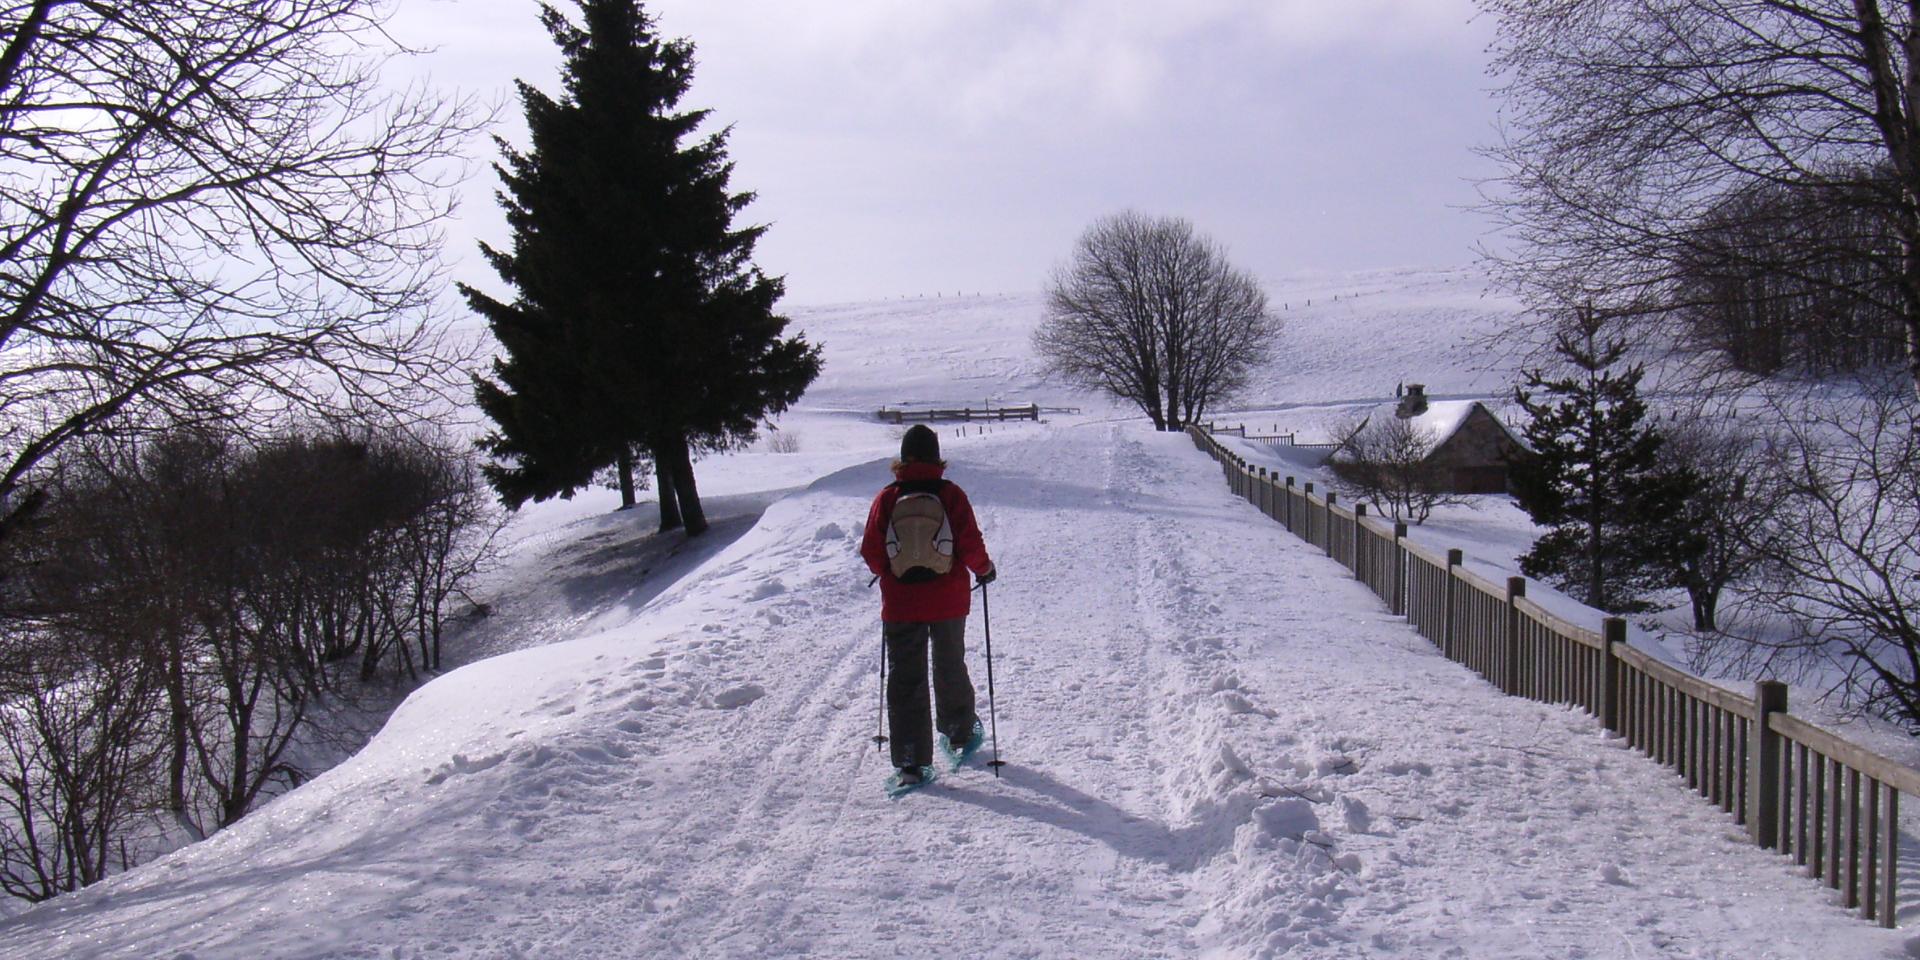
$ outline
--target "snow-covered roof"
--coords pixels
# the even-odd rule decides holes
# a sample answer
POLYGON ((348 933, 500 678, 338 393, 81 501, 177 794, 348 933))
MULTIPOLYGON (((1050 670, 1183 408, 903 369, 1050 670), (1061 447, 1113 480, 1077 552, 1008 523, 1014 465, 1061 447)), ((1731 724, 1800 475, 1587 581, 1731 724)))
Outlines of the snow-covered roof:
MULTIPOLYGON (((1492 420, 1517 445, 1525 449, 1526 443, 1482 400, 1428 400, 1426 410, 1407 420, 1418 433, 1430 439, 1429 450, 1436 450, 1445 444, 1462 428, 1476 408, 1484 409, 1492 420)), ((1387 402, 1379 405, 1366 414, 1370 423, 1377 424, 1397 418, 1398 402, 1387 402)))
MULTIPOLYGON (((1409 419, 1414 427, 1432 438, 1435 448, 1444 443, 1453 436, 1465 422, 1474 408, 1483 406, 1478 400, 1433 401, 1429 400, 1426 411, 1409 419)), ((1394 416, 1394 409, 1389 406, 1380 411, 1387 416, 1394 416)))

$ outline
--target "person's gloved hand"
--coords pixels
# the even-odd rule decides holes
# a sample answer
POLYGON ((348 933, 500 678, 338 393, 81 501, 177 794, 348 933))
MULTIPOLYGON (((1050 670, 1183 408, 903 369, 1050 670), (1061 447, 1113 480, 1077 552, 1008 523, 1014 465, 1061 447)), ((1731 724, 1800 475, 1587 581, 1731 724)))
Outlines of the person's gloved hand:
POLYGON ((990 566, 986 572, 976 576, 977 583, 983 585, 994 582, 997 577, 997 567, 990 566))

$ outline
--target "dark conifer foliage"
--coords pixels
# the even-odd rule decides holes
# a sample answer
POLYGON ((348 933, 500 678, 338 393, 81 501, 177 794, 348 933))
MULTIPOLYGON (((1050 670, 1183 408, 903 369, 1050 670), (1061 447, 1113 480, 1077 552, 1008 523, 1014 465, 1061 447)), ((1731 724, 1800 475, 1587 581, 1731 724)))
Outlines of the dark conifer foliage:
POLYGON ((1676 520, 1698 483, 1690 472, 1668 466, 1658 457, 1665 439, 1645 420, 1647 409, 1637 390, 1644 371, 1638 364, 1616 373, 1627 347, 1621 338, 1601 338, 1605 320, 1588 308, 1557 338, 1555 350, 1571 369, 1563 377, 1551 378, 1535 369, 1515 397, 1531 417, 1523 436, 1536 455, 1513 464, 1510 476, 1516 498, 1537 524, 1550 528, 1518 562, 1526 575, 1547 579, 1589 605, 1612 612, 1640 609, 1645 591, 1665 585, 1683 557, 1700 547, 1676 520))
POLYGON ((570 494, 612 464, 631 476, 635 450, 656 460, 663 504, 674 502, 690 535, 706 529, 690 462, 696 450, 721 449, 751 441, 761 420, 793 404, 819 372, 819 350, 798 337, 782 337, 788 320, 773 311, 784 285, 752 265, 752 252, 765 227, 732 225, 753 194, 730 192, 725 129, 684 145, 708 116, 707 110, 673 112, 692 81, 693 44, 658 37, 653 19, 634 0, 578 0, 579 25, 553 7, 542 7, 542 23, 563 53, 564 94, 557 100, 523 82, 517 85, 531 137, 525 153, 501 141, 500 198, 514 237, 510 253, 482 246, 497 274, 518 292, 510 304, 462 286, 472 307, 488 319, 507 355, 495 361, 492 379, 476 378, 476 396, 497 427, 480 444, 496 461, 487 474, 509 505, 570 494))

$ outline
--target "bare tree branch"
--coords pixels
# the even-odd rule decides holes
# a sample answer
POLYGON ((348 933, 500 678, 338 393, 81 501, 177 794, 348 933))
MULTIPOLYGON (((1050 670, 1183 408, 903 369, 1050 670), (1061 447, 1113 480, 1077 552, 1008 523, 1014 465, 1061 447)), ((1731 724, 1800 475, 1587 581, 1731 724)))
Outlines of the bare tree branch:
POLYGON ((437 225, 449 211, 462 140, 484 119, 469 101, 445 101, 423 88, 391 92, 378 82, 382 60, 397 51, 379 30, 385 6, 374 0, 163 0, 133 5, 81 0, 33 0, 0 5, 0 313, 0 510, 16 510, 46 459, 76 439, 131 425, 181 418, 275 416, 291 408, 417 416, 428 398, 461 389, 460 360, 433 308, 440 284, 437 225))

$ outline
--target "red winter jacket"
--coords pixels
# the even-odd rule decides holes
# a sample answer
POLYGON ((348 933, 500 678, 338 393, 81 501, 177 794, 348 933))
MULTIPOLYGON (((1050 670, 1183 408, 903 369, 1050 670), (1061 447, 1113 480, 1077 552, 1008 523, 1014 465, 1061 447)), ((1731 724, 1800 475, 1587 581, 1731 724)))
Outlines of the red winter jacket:
MULTIPOLYGON (((948 481, 938 492, 954 537, 955 566, 946 574, 924 582, 910 584, 899 581, 890 571, 886 546, 886 528, 890 522, 892 510, 902 491, 894 484, 882 489, 872 502, 860 551, 870 570, 880 578, 883 622, 926 622, 966 617, 969 611, 971 586, 967 573, 982 574, 993 568, 968 498, 960 486, 948 481)), ((945 468, 937 464, 912 462, 896 465, 895 474, 900 481, 910 482, 940 479, 945 468)))

